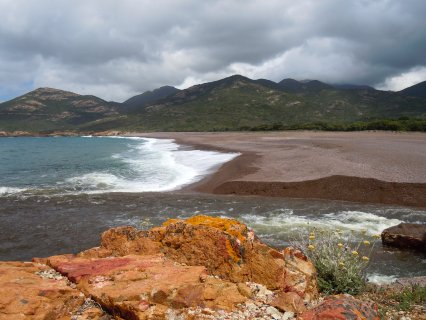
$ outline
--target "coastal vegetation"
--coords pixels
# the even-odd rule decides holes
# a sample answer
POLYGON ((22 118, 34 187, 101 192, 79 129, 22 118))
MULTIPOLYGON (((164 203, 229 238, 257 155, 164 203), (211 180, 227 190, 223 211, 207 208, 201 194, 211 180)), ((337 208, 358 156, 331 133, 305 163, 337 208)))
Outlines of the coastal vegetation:
POLYGON ((394 293, 393 298, 398 302, 397 307, 399 310, 406 311, 411 310, 413 305, 421 305, 426 303, 426 286, 413 285, 405 287, 401 292, 394 293))
MULTIPOLYGON (((260 125, 256 127, 244 127, 238 128, 242 131, 271 131, 294 130, 309 130, 332 131, 362 131, 373 130, 396 131, 413 131, 426 132, 426 119, 418 118, 401 117, 397 119, 380 119, 360 121, 345 123, 321 122, 306 123, 293 125, 287 125, 279 123, 275 123, 270 125, 266 124, 260 125)), ((226 129, 219 131, 227 131, 226 129)))
POLYGON ((216 81, 202 84, 182 90, 167 86, 135 96, 122 103, 108 102, 93 96, 86 96, 50 88, 41 88, 9 101, 0 104, 0 131, 10 132, 24 130, 33 134, 46 134, 54 132, 72 131, 78 133, 102 132, 111 130, 124 131, 251 131, 296 130, 355 131, 367 130, 426 131, 426 81, 399 92, 382 91, 366 86, 335 86, 315 80, 309 81, 297 81, 290 78, 275 82, 263 79, 255 80, 236 75, 216 81))
POLYGON ((381 237, 376 235, 372 237, 367 235, 366 230, 361 231, 360 235, 361 240, 356 241, 354 235, 355 231, 345 232, 338 230, 317 230, 313 229, 309 234, 296 241, 294 245, 298 246, 310 259, 317 270, 318 284, 320 291, 326 294, 333 294, 346 293, 354 295, 360 294, 366 287, 366 269, 369 263, 371 253, 376 241, 381 237))

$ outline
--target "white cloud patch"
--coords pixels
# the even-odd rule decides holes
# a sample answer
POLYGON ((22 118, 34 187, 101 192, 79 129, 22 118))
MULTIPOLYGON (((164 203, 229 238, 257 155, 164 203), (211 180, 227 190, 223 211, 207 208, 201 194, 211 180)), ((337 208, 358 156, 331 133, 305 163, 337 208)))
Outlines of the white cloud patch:
POLYGON ((406 72, 404 72, 398 75, 387 78, 385 81, 377 86, 379 89, 384 90, 399 91, 418 83, 426 80, 426 66, 418 66, 420 67, 415 67, 406 72))

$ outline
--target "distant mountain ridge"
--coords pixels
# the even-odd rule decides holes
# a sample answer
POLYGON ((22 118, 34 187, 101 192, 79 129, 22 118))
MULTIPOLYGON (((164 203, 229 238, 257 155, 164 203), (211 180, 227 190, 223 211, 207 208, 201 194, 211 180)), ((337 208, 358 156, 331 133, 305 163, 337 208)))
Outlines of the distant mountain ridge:
POLYGON ((20 97, 0 104, 0 131, 8 131, 25 129, 32 132, 43 132, 55 130, 74 130, 80 132, 92 132, 110 130, 137 131, 201 131, 246 130, 252 128, 279 128, 319 122, 332 123, 348 123, 356 121, 369 121, 373 119, 426 118, 426 97, 422 96, 426 81, 398 92, 380 91, 370 87, 361 85, 332 85, 316 80, 299 81, 287 78, 279 82, 263 79, 253 80, 240 75, 234 75, 220 80, 195 85, 183 90, 168 86, 145 92, 129 99, 122 103, 108 102, 93 96, 87 96, 50 88, 40 88, 20 97))
POLYGON ((71 92, 50 88, 39 88, 26 94, 6 102, 0 104, 0 130, 19 130, 40 131, 60 129, 63 130, 70 130, 81 124, 97 120, 106 117, 118 115, 119 104, 112 102, 107 102, 97 97, 89 95, 81 95, 71 92))
POLYGON ((157 89, 151 91, 147 91, 139 95, 130 98, 122 104, 129 109, 141 108, 149 104, 165 98, 176 93, 180 91, 180 90, 174 87, 170 86, 164 86, 157 89))
POLYGON ((417 84, 404 89, 400 91, 399 92, 405 95, 409 96, 426 98, 426 81, 424 81, 417 84))

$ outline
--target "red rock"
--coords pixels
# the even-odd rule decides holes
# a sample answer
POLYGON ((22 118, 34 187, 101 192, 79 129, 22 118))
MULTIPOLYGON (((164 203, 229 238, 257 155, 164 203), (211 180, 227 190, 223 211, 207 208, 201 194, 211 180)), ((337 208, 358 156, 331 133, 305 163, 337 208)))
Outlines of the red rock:
POLYGON ((48 263, 56 269, 77 283, 77 288, 81 290, 85 295, 90 296, 111 313, 126 319, 144 319, 156 312, 158 316, 171 308, 206 307, 232 310, 236 304, 245 302, 247 298, 240 294, 238 286, 231 282, 207 276, 205 266, 184 266, 160 255, 130 255, 122 257, 98 258, 72 257, 67 256, 62 258, 58 256, 48 259, 48 263))
POLYGON ((302 298, 296 293, 294 292, 278 292, 274 297, 270 304, 275 307, 284 312, 289 312, 300 313, 307 310, 306 309, 306 308, 302 298))
POLYGON ((395 247, 409 249, 415 249, 426 253, 426 224, 402 223, 401 224, 386 229, 382 232, 381 236, 383 244, 395 247))
POLYGON ((77 290, 72 288, 68 285, 67 280, 59 275, 55 275, 54 271, 47 266, 28 262, 0 262, 0 320, 39 319, 69 319, 71 314, 76 313, 84 302, 84 295, 77 290))
POLYGON ((378 313, 378 309, 376 303, 370 303, 358 300, 351 296, 346 294, 344 295, 339 295, 326 297, 323 303, 312 309, 301 314, 298 319, 303 320, 376 320, 380 320, 378 313))
POLYGON ((308 301, 317 295, 316 272, 311 262, 299 251, 292 249, 280 252, 262 243, 246 225, 231 219, 203 216, 195 216, 186 220, 169 220, 162 227, 154 228, 147 232, 139 231, 131 227, 111 229, 102 235, 102 246, 96 251, 101 252, 111 251, 115 256, 121 253, 132 254, 144 254, 143 248, 150 248, 155 251, 158 247, 168 258, 181 263, 194 266, 201 265, 206 267, 209 274, 216 275, 236 283, 249 281, 262 284, 271 290, 293 291, 308 301))
MULTIPOLYGON (((177 313, 196 319, 197 315, 188 310, 221 309, 229 311, 235 310, 236 306, 252 298, 251 304, 255 306, 269 300, 274 294, 270 290, 275 290, 275 297, 271 303, 281 310, 303 312, 304 300, 312 300, 317 294, 316 273, 312 264, 303 253, 292 248, 278 251, 262 243, 247 226, 235 220, 203 216, 196 216, 185 220, 169 220, 162 226, 146 231, 140 231, 132 227, 114 228, 102 233, 101 246, 84 251, 76 255, 62 255, 45 258, 34 258, 35 262, 49 265, 76 284, 76 289, 69 287, 65 279, 49 280, 36 276, 33 270, 52 270, 37 263, 28 264, 34 269, 18 279, 27 279, 22 283, 23 291, 35 301, 29 310, 42 314, 42 319, 68 319, 70 314, 78 315, 79 319, 100 319, 104 314, 97 308, 87 304, 85 297, 91 297, 117 319, 163 319, 177 313), (246 285, 247 281, 263 284, 264 295, 252 291, 252 284, 246 285), (63 287, 45 285, 58 280, 64 281, 63 287)), ((0 298, 0 315, 3 310, 17 319, 27 305, 20 297, 16 282, 11 291, 16 293, 9 297, 5 292, 0 298)), ((8 280, 1 280, 6 273, 0 267, 0 284, 5 283, 8 289, 8 280)), ((18 269, 22 272, 23 263, 18 269)))

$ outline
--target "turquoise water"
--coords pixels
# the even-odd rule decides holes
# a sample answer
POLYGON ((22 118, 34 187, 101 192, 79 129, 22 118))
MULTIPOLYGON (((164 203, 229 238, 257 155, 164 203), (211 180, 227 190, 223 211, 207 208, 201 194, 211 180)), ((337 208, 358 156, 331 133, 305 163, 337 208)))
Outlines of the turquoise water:
POLYGON ((0 139, 0 187, 14 189, 42 189, 61 188, 72 188, 71 184, 65 186, 67 179, 93 172, 110 172, 118 175, 131 173, 124 163, 111 155, 128 152, 132 144, 136 144, 136 142, 124 140, 104 139, 72 138, 62 137, 64 138, 6 138, 0 139))
POLYGON ((237 154, 227 154, 209 151, 189 150, 183 150, 171 140, 146 139, 134 137, 124 138, 98 137, 48 137, 44 138, 0 138, 0 196, 19 193, 23 195, 40 194, 86 193, 107 192, 131 192, 164 191, 178 189, 184 185, 198 180, 210 172, 217 166, 233 158, 237 154))

